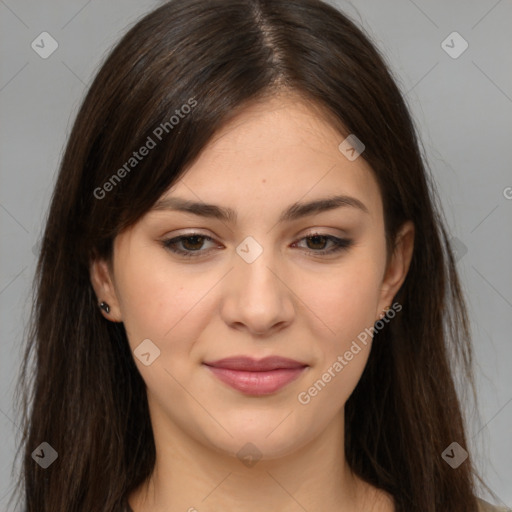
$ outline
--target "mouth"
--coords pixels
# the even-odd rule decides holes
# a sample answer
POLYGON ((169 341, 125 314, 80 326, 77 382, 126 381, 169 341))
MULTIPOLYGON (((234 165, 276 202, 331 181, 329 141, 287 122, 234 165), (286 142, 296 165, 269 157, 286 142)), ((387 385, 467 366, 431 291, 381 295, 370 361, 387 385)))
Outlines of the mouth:
POLYGON ((288 384, 300 377, 309 366, 305 363, 282 357, 273 356, 258 360, 249 357, 241 356, 203 363, 212 373, 216 377, 224 383, 241 392, 249 395, 258 396, 271 394, 283 388, 288 384))

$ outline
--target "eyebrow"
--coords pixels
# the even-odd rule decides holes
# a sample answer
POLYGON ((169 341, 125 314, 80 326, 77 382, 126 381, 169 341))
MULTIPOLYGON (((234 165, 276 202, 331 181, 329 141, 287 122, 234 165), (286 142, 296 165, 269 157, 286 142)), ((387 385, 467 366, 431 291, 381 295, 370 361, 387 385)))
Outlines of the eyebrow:
MULTIPOLYGON (((279 218, 278 223, 288 222, 311 215, 343 207, 352 207, 369 214, 368 208, 358 199, 350 196, 342 195, 337 195, 331 197, 319 199, 304 203, 297 202, 292 204, 283 212, 279 218)), ((237 217, 236 211, 230 208, 220 206, 206 203, 193 201, 177 197, 168 197, 157 201, 151 210, 159 211, 163 210, 180 211, 204 217, 217 219, 229 223, 236 223, 237 217)))

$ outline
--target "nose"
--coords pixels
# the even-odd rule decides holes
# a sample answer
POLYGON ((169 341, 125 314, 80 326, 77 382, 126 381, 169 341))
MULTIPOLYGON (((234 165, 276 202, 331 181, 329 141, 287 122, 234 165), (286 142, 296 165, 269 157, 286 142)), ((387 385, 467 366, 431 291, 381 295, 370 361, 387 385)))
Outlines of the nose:
POLYGON ((262 254, 250 263, 237 255, 234 258, 234 267, 225 286, 221 314, 227 325, 238 330, 245 330, 256 337, 267 336, 290 325, 293 320, 295 313, 292 285, 288 276, 277 264, 271 250, 263 250, 262 254))

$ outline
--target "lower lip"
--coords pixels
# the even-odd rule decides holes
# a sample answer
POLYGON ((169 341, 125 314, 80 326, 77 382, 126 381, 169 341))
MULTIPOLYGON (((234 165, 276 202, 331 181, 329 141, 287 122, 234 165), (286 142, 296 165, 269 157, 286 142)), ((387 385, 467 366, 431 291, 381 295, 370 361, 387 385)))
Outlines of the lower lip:
POLYGON ((289 383, 298 378, 307 367, 303 367, 290 369, 278 369, 270 371, 263 371, 257 372, 233 370, 205 365, 220 380, 233 388, 246 394, 258 396, 271 394, 281 389, 289 383))

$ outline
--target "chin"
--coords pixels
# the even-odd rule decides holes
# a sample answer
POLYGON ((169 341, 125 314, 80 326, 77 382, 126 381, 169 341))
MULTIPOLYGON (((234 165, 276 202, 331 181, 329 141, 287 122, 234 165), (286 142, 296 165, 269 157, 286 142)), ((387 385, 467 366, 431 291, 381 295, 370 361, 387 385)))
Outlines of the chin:
POLYGON ((297 431, 280 425, 273 431, 269 426, 269 422, 261 421, 248 426, 241 426, 237 428, 226 426, 233 438, 222 430, 223 434, 218 437, 211 437, 212 431, 206 433, 208 446, 221 454, 239 458, 241 462, 249 467, 258 461, 272 460, 288 456, 297 451, 309 441, 310 437, 303 431, 297 431))

